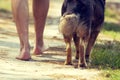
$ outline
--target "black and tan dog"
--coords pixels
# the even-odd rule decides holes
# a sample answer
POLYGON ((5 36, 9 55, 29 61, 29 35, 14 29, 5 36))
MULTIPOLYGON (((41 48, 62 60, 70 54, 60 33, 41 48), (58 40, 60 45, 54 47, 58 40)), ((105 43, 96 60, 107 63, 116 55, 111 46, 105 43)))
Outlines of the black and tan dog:
POLYGON ((66 43, 66 48, 67 58, 65 62, 66 65, 71 65, 72 63, 71 45, 71 43, 72 37, 75 44, 76 50, 76 59, 79 59, 78 67, 87 67, 87 63, 85 62, 89 62, 89 58, 91 50, 99 33, 104 22, 104 14, 105 4, 105 0, 64 0, 62 8, 62 18, 61 16, 59 27, 59 31, 63 34, 65 43, 66 43))

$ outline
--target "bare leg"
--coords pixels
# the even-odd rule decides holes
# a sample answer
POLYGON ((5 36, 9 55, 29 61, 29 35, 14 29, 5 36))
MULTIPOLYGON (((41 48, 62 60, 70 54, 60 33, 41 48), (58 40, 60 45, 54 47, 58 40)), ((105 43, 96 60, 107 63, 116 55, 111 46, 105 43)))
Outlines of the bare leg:
POLYGON ((36 55, 42 54, 44 48, 43 35, 45 23, 48 10, 49 6, 49 0, 33 0, 33 11, 35 22, 35 32, 36 36, 34 50, 33 49, 33 54, 36 55))
POLYGON ((67 58, 64 64, 67 65, 72 65, 72 58, 71 45, 71 41, 72 37, 64 36, 64 40, 66 44, 66 48, 67 58))
POLYGON ((20 48, 21 46, 20 50, 20 54, 17 58, 17 59, 24 60, 29 60, 31 58, 30 55, 30 50, 28 38, 28 15, 29 17, 28 10, 28 0, 12 0, 12 7, 14 18, 16 25, 17 31, 19 36, 20 42, 20 48))

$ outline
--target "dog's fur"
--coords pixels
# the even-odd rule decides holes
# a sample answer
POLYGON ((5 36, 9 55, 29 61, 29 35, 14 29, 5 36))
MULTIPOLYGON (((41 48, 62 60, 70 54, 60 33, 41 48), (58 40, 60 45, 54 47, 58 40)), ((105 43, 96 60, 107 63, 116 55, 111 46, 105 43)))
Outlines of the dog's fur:
POLYGON ((87 63, 89 60, 90 53, 92 48, 99 33, 104 22, 104 14, 105 4, 105 0, 64 0, 62 8, 62 13, 61 11, 62 16, 60 20, 59 29, 59 31, 63 34, 66 45, 67 58, 65 62, 65 64, 72 64, 71 53, 71 41, 73 37, 73 39, 75 44, 76 50, 76 59, 80 59, 79 60, 78 66, 83 67, 87 67, 86 61, 87 63))

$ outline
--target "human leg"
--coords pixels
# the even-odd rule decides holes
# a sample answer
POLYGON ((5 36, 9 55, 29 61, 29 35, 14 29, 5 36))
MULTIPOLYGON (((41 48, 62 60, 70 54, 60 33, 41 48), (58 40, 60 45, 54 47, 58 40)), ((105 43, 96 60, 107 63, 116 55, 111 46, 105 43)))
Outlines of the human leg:
POLYGON ((28 11, 29 13, 28 6, 28 0, 12 0, 12 9, 14 18, 16 25, 17 30, 20 41, 20 55, 17 57, 15 58, 22 60, 29 60, 31 58, 30 55, 30 48, 28 38, 28 22, 29 16, 28 11))
POLYGON ((42 54, 44 47, 43 37, 44 29, 45 24, 48 10, 49 6, 49 0, 33 0, 33 12, 35 23, 35 35, 36 33, 35 40, 35 44, 33 52, 34 55, 37 55, 42 54))

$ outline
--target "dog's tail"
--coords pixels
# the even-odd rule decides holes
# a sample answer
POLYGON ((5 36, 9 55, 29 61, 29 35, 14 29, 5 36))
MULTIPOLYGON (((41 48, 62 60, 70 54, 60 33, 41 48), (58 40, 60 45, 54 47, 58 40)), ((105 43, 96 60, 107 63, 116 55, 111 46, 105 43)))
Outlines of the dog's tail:
POLYGON ((78 25, 79 21, 79 16, 75 14, 69 14, 67 15, 63 15, 60 20, 59 29, 60 32, 64 35, 68 36, 72 35, 75 31, 78 25))

